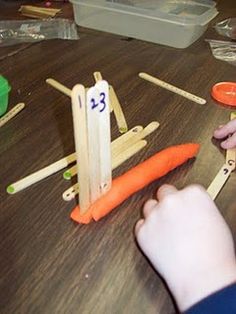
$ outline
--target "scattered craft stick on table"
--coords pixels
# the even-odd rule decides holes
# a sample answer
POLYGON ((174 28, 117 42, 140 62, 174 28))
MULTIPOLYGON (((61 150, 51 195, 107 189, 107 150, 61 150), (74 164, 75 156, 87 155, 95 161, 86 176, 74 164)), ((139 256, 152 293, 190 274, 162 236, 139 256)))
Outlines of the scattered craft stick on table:
POLYGON ((24 103, 20 103, 18 104, 9 111, 1 118, 0 119, 0 127, 1 127, 9 121, 15 116, 22 110, 25 108, 25 104, 24 103))
POLYGON ((71 93, 72 93, 71 89, 70 89, 54 79, 50 78, 48 78, 47 80, 46 78, 46 83, 50 85, 56 89, 69 97, 71 97, 71 93))
POLYGON ((10 194, 14 194, 38 182, 61 170, 63 169, 72 163, 76 160, 76 156, 75 153, 73 153, 69 155, 45 167, 21 179, 11 184, 7 187, 7 192, 10 194))
POLYGON ((55 15, 61 11, 61 9, 57 9, 40 7, 28 5, 21 5, 20 9, 18 10, 20 11, 22 15, 29 17, 41 19, 44 18, 54 17, 55 15))
POLYGON ((184 90, 165 82, 161 80, 146 73, 141 72, 140 74, 139 72, 139 77, 150 82, 155 84, 156 85, 166 89, 170 91, 186 98, 196 103, 201 104, 205 104, 206 102, 206 100, 188 92, 184 90))
MULTIPOLYGON (((213 200, 215 200, 215 199, 227 181, 231 174, 235 169, 236 165, 236 148, 232 149, 230 149, 226 150, 226 161, 224 165, 221 168, 211 183, 208 188, 207 191, 213 200)), ((231 113, 230 118, 231 120, 236 118, 236 114, 235 113, 231 113)))

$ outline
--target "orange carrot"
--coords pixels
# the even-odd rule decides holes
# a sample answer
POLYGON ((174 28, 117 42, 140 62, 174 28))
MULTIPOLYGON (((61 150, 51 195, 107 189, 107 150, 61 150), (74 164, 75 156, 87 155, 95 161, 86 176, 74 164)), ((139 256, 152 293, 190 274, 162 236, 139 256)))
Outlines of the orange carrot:
POLYGON ((136 192, 140 190, 153 181, 165 175, 170 171, 177 167, 196 155, 199 149, 199 144, 189 143, 170 147, 159 152, 143 162, 113 180, 111 189, 104 195, 93 203, 85 214, 80 215, 79 206, 75 207, 71 214, 71 218, 78 223, 87 224, 93 219, 96 221, 105 216, 129 197, 136 192))

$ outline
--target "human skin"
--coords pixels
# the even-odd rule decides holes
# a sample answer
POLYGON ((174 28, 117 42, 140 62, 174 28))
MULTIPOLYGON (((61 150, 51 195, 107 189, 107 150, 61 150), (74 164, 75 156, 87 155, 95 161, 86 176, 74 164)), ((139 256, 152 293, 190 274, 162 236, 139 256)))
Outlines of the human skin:
POLYGON ((144 205, 143 212, 144 218, 138 221, 135 228, 135 234, 139 245, 141 249, 156 269, 166 282, 175 299, 180 311, 184 311, 207 296, 236 281, 236 264, 233 239, 229 228, 213 201, 203 187, 196 185, 192 185, 188 186, 182 190, 177 190, 174 186, 168 185, 163 185, 157 192, 157 199, 151 199, 144 205))
POLYGON ((214 132, 213 135, 216 139, 223 139, 223 141, 221 143, 221 147, 225 149, 227 149, 236 148, 236 119, 233 119, 226 124, 218 127, 214 132))

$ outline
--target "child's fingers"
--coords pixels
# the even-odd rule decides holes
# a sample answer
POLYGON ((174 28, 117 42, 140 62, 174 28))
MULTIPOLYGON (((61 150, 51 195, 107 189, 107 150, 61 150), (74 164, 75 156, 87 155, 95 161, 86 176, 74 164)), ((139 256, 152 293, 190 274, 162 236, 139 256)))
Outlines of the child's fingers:
POLYGON ((222 126, 221 126, 215 130, 213 135, 214 135, 215 138, 220 139, 224 138, 233 133, 236 132, 236 119, 233 119, 226 124, 222 126))
POLYGON ((172 185, 165 184, 163 185, 158 189, 157 194, 157 199, 160 201, 164 199, 165 197, 169 195, 177 192, 177 189, 172 185))
POLYGON ((149 199, 151 200, 148 200, 145 204, 143 208, 143 214, 144 218, 147 218, 149 216, 152 211, 156 206, 158 204, 157 200, 153 199, 149 199))
POLYGON ((144 222, 144 219, 141 219, 136 223, 135 228, 135 234, 136 238, 138 234, 140 230, 140 229, 144 222))
POLYGON ((236 148, 236 133, 235 133, 227 139, 221 143, 221 147, 225 149, 227 149, 236 148))

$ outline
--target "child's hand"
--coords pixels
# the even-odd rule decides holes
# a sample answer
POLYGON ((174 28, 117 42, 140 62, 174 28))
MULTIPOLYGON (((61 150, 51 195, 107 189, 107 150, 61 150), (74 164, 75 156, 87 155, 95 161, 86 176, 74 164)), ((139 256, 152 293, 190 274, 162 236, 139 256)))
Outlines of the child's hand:
POLYGON ((220 127, 214 131, 214 137, 218 139, 223 139, 228 138, 221 143, 221 147, 225 149, 236 148, 236 119, 233 119, 226 124, 220 127), (230 136, 231 135, 233 136, 230 136))
POLYGON ((180 310, 185 310, 208 295, 236 281, 236 266, 233 241, 231 233, 223 218, 212 200, 205 190, 201 187, 196 185, 189 186, 182 190, 178 191, 174 186, 164 185, 157 192, 157 200, 149 200, 145 205, 143 211, 144 215, 144 219, 139 220, 136 226, 135 231, 138 243, 145 254, 150 260, 153 265, 167 283, 176 300, 180 310))

